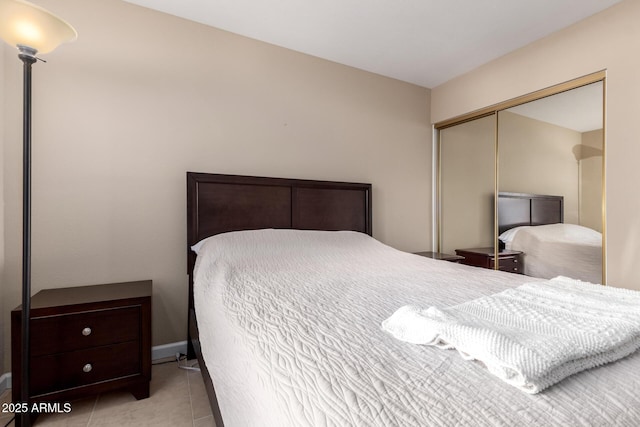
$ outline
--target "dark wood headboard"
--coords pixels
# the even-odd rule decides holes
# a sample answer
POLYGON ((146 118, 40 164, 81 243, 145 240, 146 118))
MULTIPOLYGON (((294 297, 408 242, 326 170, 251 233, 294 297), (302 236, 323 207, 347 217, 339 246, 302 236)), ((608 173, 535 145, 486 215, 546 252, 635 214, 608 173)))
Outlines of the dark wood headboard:
POLYGON ((564 222, 564 217, 563 196, 541 195, 518 193, 500 192, 498 195, 498 233, 501 234, 505 231, 518 226, 531 225, 541 225, 559 223, 564 222))
POLYGON ((192 245, 207 237, 225 232, 269 228, 317 230, 349 230, 372 234, 371 191, 371 184, 259 177, 187 172, 187 235, 188 269, 190 275, 195 262, 195 254, 189 249, 192 245))

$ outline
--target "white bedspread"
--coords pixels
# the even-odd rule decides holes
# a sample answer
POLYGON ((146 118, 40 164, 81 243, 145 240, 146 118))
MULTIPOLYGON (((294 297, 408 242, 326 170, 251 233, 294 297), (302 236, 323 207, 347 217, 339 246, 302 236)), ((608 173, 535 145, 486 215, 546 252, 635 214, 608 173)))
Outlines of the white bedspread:
POLYGON ((195 302, 203 355, 214 382, 226 426, 633 426, 640 424, 640 357, 637 352, 617 362, 579 373, 536 395, 517 392, 484 369, 459 357, 456 353, 400 342, 379 327, 397 308, 409 304, 420 306, 450 306, 536 280, 528 277, 434 260, 397 251, 361 234, 348 232, 295 232, 282 229, 221 234, 203 244, 195 269, 195 302))
POLYGON ((525 274, 535 277, 550 279, 557 276, 565 276, 593 283, 602 283, 602 234, 594 230, 579 225, 559 223, 537 226, 513 228, 514 233, 511 240, 506 242, 505 248, 524 252, 523 258, 525 274))
POLYGON ((558 277, 551 280, 524 284, 518 287, 451 307, 443 308, 431 307, 424 309, 413 306, 404 306, 382 323, 382 328, 399 339, 410 343, 431 345, 446 349, 457 349, 466 360, 479 360, 498 378, 528 393, 535 394, 575 373, 611 362, 627 356, 640 348, 640 292, 596 285, 564 277, 558 277))

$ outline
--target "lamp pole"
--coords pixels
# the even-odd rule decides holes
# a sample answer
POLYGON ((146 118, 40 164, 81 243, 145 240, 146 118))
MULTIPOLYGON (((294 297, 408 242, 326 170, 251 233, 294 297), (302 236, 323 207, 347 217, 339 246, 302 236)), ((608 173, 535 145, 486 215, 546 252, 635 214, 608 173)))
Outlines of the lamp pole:
POLYGON ((25 0, 0 0, 0 38, 10 45, 18 48, 19 58, 23 63, 23 240, 21 338, 21 353, 20 392, 20 396, 13 396, 14 402, 20 397, 21 408, 26 405, 26 410, 16 414, 16 425, 31 426, 30 389, 30 370, 31 366, 30 337, 31 275, 31 133, 32 66, 37 60, 36 53, 47 53, 53 51, 58 45, 75 40, 78 34, 68 23, 42 8, 25 0))
MULTIPOLYGON (((21 339, 22 351, 21 390, 21 402, 29 404, 30 360, 30 319, 31 285, 31 102, 32 64, 36 62, 36 50, 25 46, 18 46, 19 56, 23 63, 23 254, 22 277, 22 335, 21 339)), ((27 427, 31 425, 30 410, 21 414, 21 425, 27 427)))

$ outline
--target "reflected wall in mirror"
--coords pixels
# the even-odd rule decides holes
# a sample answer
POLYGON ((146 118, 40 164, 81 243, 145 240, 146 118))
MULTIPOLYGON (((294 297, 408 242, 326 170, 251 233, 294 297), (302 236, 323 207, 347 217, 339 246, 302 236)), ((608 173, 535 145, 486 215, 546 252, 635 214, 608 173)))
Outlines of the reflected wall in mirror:
POLYGON ((456 254, 456 249, 467 248, 493 247, 495 238, 494 227, 495 159, 495 114, 441 130, 439 134, 439 243, 439 251, 448 254, 456 254))
MULTIPOLYGON (((526 195, 561 196, 563 203, 563 218, 557 217, 535 218, 536 210, 531 205, 528 225, 525 217, 513 223, 514 209, 521 209, 510 195, 510 203, 498 203, 498 225, 500 242, 508 249, 522 252, 524 273, 535 277, 550 278, 561 275, 597 283, 604 283, 602 263, 603 191, 603 82, 601 81, 503 110, 498 112, 498 192, 503 193, 514 193, 526 195), (508 216, 510 224, 504 225, 508 216), (524 226, 512 228, 515 224, 524 226)), ((534 199, 530 203, 539 203, 540 199, 534 199)))

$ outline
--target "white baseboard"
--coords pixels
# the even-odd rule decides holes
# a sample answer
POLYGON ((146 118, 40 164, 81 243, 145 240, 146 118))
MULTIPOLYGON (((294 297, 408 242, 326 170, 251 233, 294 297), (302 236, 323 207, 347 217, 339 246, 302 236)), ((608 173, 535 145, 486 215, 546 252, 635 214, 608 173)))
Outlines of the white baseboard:
POLYGON ((182 341, 156 346, 152 347, 152 360, 155 361, 156 360, 174 356, 178 353, 187 354, 187 341, 182 341))
MULTIPOLYGON (((152 347, 152 361, 169 357, 174 357, 176 353, 187 354, 187 341, 179 341, 181 342, 176 342, 152 347)), ((10 372, 0 375, 0 394, 4 391, 11 388, 12 384, 12 376, 10 372)))

